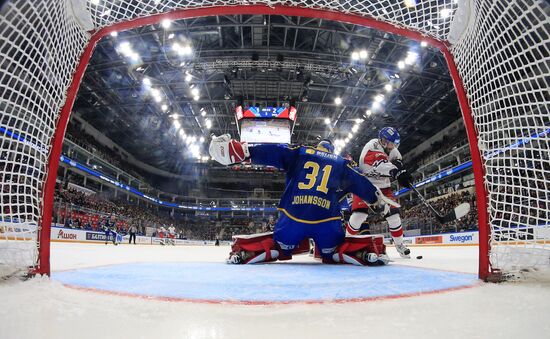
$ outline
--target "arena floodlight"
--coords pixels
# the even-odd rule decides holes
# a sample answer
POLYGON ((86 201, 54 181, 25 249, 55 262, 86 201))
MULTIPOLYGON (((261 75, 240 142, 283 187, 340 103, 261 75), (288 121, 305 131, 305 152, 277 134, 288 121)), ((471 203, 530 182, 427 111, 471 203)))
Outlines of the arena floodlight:
POLYGON ((170 28, 171 24, 171 20, 167 19, 163 19, 161 24, 164 29, 166 29, 170 28))

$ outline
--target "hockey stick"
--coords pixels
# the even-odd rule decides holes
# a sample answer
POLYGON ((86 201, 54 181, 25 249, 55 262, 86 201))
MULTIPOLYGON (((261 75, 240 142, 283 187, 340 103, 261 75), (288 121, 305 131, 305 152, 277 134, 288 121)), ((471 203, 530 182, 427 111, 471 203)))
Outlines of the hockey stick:
POLYGON ((456 220, 465 216, 470 210, 470 203, 463 203, 454 208, 451 212, 443 216, 432 206, 414 186, 411 186, 410 189, 415 192, 425 206, 428 207, 434 216, 439 222, 443 224, 456 220))
MULTIPOLYGON (((457 206, 450 212, 447 215, 443 216, 431 205, 415 187, 411 185, 410 189, 417 194, 423 204, 428 207, 434 216, 440 223, 444 224, 461 218, 468 214, 470 210, 470 203, 463 203, 457 206)), ((377 173, 373 173, 370 175, 366 175, 369 177, 382 177, 391 178, 391 176, 381 174, 377 173)))

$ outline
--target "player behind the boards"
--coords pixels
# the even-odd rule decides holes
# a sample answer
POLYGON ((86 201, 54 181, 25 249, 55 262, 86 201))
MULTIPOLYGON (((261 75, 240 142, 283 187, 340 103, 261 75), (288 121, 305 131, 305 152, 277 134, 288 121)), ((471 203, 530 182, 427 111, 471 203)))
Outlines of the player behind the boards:
MULTIPOLYGON (((396 179, 403 187, 410 187, 412 184, 412 176, 403 168, 402 157, 398 149, 400 138, 398 131, 394 128, 390 127, 384 127, 379 132, 378 138, 372 139, 364 146, 359 159, 359 169, 368 176, 371 182, 382 191, 385 196, 394 200, 390 179, 396 179)), ((399 208, 392 207, 389 214, 386 217, 395 246, 401 257, 410 258, 410 251, 403 243, 403 231, 399 212, 399 208)), ((367 218, 369 210, 369 204, 363 200, 360 196, 354 195, 352 206, 352 214, 346 226, 346 232, 349 234, 356 234, 360 229, 362 224, 367 218)))
MULTIPOLYGON (((269 242, 270 239, 261 239, 262 255, 254 258, 254 262, 287 259, 291 258, 292 253, 304 239, 313 238, 325 262, 331 262, 338 259, 333 256, 337 247, 344 242, 345 233, 342 228, 342 220, 338 201, 344 192, 352 192, 374 205, 389 212, 389 204, 399 205, 387 198, 361 173, 352 167, 349 161, 333 153, 333 145, 327 141, 322 141, 317 148, 299 145, 291 146, 280 144, 258 144, 253 146, 231 139, 228 134, 212 138, 209 151, 212 158, 224 165, 239 163, 250 157, 252 163, 276 167, 286 171, 286 187, 278 205, 279 217, 273 231, 274 248, 269 242)), ((229 260, 235 263, 247 263, 246 258, 239 257, 239 253, 233 253, 229 260)))

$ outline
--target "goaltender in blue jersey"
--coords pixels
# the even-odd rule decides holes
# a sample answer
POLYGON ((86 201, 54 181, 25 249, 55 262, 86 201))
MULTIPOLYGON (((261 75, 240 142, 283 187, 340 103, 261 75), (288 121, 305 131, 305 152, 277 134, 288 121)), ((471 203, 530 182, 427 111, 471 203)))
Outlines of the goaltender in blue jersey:
POLYGON ((251 159, 252 163, 276 167, 286 171, 287 175, 286 187, 278 207, 280 214, 274 229, 273 239, 285 256, 289 256, 303 239, 312 238, 320 249, 321 255, 327 259, 331 258, 337 246, 343 242, 345 234, 343 229, 339 201, 348 192, 354 193, 370 203, 389 208, 387 200, 383 198, 379 190, 347 160, 333 153, 333 145, 328 141, 323 141, 316 147, 300 146, 290 146, 279 144, 261 144, 250 146, 232 139, 227 135, 213 138, 210 148, 210 154, 217 161, 226 165, 243 161, 247 158, 251 159))
POLYGON ((278 144, 263 144, 249 147, 250 156, 252 163, 272 166, 286 171, 287 177, 286 187, 277 209, 292 220, 308 224, 317 224, 330 221, 340 221, 341 217, 339 201, 342 196, 342 192, 351 192, 364 197, 370 201, 377 201, 376 190, 363 175, 350 165, 349 161, 330 152, 331 150, 324 147, 315 148, 306 146, 289 146, 278 144))

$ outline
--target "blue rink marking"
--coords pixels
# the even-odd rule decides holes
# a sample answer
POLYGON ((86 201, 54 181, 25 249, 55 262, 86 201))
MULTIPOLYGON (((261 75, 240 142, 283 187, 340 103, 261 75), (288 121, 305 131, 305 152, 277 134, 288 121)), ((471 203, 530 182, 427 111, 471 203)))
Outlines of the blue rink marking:
POLYGON ((229 265, 221 263, 188 263, 138 263, 81 269, 52 273, 52 278, 64 284, 118 293, 140 295, 154 297, 217 301, 259 302, 333 301, 351 299, 362 299, 424 293, 475 285, 479 282, 476 275, 403 266, 363 267, 348 265, 332 265, 292 263, 248 265, 229 265))

